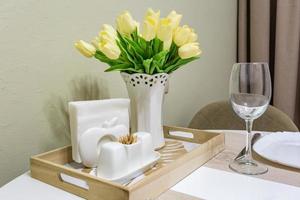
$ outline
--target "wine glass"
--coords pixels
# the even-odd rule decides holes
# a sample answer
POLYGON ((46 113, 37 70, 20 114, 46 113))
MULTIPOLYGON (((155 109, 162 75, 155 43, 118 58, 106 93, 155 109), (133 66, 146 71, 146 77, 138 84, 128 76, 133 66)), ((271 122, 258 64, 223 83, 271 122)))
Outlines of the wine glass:
POLYGON ((261 116, 266 110, 270 101, 271 97, 271 81, 268 63, 237 63, 233 65, 230 80, 230 101, 233 109, 237 115, 241 118, 245 120, 247 133, 246 138, 246 148, 245 154, 236 159, 231 162, 229 166, 232 170, 243 174, 252 175, 256 175, 266 173, 268 170, 266 166, 262 165, 257 162, 253 160, 251 151, 252 127, 253 121, 261 116))

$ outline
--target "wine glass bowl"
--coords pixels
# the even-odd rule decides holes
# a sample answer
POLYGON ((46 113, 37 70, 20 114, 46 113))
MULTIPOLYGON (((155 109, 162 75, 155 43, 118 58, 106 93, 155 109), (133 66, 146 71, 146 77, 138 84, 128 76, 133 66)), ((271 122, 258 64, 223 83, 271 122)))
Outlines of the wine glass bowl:
POLYGON ((236 114, 241 118, 245 120, 246 124, 247 135, 246 140, 246 149, 245 154, 231 162, 229 166, 231 169, 239 173, 251 175, 263 174, 263 173, 267 172, 267 168, 252 159, 251 145, 252 131, 252 127, 253 121, 261 116, 265 112, 268 107, 271 97, 271 80, 270 75, 269 68, 267 63, 237 63, 233 65, 230 80, 230 101, 233 109, 236 114))
POLYGON ((268 106, 269 101, 268 98, 262 95, 256 94, 241 93, 239 94, 231 94, 231 102, 233 109, 237 115, 241 118, 245 120, 250 119, 248 120, 253 120, 258 118, 264 113, 268 106))

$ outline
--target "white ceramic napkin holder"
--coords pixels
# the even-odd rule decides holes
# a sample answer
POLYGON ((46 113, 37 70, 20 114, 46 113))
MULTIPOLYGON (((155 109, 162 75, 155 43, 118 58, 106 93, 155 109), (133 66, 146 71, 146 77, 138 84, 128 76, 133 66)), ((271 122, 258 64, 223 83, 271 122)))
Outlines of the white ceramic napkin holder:
MULTIPOLYGON (((115 135, 115 136, 124 135, 129 133, 129 109, 130 99, 107 99, 105 100, 81 101, 69 102, 70 127, 71 131, 72 155, 74 161, 81 163, 82 159, 79 152, 79 141, 81 136, 88 130, 92 128, 99 128, 101 129, 99 133, 101 135, 94 134, 88 133, 85 137, 91 134, 94 137, 99 137, 103 134, 111 133, 115 135)), ((89 159, 84 161, 86 165, 91 167, 95 167, 95 158, 87 158, 89 159)), ((96 148, 94 148, 94 153, 91 157, 95 156, 96 148)))

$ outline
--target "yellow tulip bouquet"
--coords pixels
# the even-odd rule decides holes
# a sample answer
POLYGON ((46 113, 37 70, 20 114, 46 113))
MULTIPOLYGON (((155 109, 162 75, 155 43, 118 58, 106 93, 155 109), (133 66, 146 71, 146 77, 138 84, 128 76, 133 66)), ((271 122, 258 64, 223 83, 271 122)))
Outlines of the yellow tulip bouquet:
POLYGON ((183 65, 198 58, 201 53, 197 39, 197 34, 188 25, 179 26, 182 16, 173 11, 166 17, 160 19, 160 11, 156 12, 148 8, 144 19, 141 32, 139 28, 139 23, 135 21, 129 12, 127 11, 118 16, 116 22, 117 26, 116 30, 110 25, 104 24, 102 29, 96 37, 89 43, 82 40, 75 43, 75 47, 86 57, 93 57, 111 66, 104 71, 119 71, 131 74, 136 73, 154 74, 161 73, 171 73, 183 65))

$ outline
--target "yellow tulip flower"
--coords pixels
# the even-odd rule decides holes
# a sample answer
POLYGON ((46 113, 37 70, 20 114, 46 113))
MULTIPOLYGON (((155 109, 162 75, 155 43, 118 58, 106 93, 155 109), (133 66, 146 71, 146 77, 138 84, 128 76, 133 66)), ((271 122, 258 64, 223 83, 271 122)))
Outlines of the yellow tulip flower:
POLYGON ((162 20, 161 18, 157 31, 157 37, 162 41, 170 41, 168 40, 172 39, 173 30, 172 26, 172 22, 171 20, 167 18, 163 18, 162 20))
POLYGON ((99 45, 100 41, 99 37, 96 36, 91 42, 92 45, 97 49, 99 49, 99 45))
POLYGON ((118 59, 121 53, 120 49, 117 45, 116 43, 113 43, 109 41, 101 41, 99 44, 99 50, 107 57, 113 60, 118 59))
POLYGON ((160 11, 156 12, 154 12, 151 8, 147 10, 143 24, 142 35, 143 38, 147 41, 149 41, 155 38, 159 21, 160 11))
POLYGON ((114 43, 117 38, 117 33, 115 29, 110 25, 106 24, 104 24, 101 31, 100 31, 98 35, 99 37, 100 42, 102 40, 109 40, 114 43))
POLYGON ((159 9, 156 13, 152 8, 149 8, 146 12, 145 18, 146 17, 150 16, 156 18, 158 20, 160 16, 160 11, 159 9))
POLYGON ((190 43, 186 44, 182 46, 178 49, 178 54, 180 58, 185 59, 197 56, 201 54, 202 52, 199 47, 199 43, 190 43))
POLYGON ((83 55, 87 57, 93 57, 95 55, 96 49, 94 46, 82 40, 79 40, 79 41, 75 43, 75 46, 79 52, 83 55))
POLYGON ((189 27, 190 26, 185 25, 181 27, 177 27, 174 32, 174 36, 173 39, 176 45, 180 47, 181 46, 188 43, 192 43, 196 41, 198 37, 194 30, 189 27))
POLYGON ((169 19, 170 19, 172 25, 171 25, 173 29, 173 30, 177 28, 179 25, 182 18, 182 15, 176 13, 176 11, 172 10, 174 11, 171 11, 167 17, 169 19))
POLYGON ((170 39, 163 42, 163 50, 169 50, 171 46, 172 42, 172 38, 170 38, 170 39))
POLYGON ((116 21, 117 23, 117 29, 121 34, 129 36, 137 27, 138 29, 139 24, 132 18, 131 14, 127 11, 124 12, 124 13, 118 16, 116 21))

